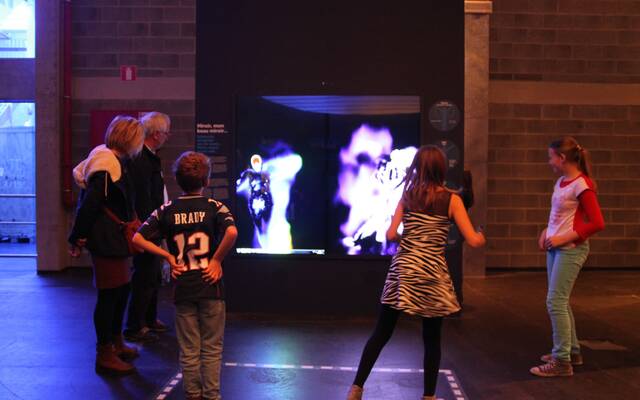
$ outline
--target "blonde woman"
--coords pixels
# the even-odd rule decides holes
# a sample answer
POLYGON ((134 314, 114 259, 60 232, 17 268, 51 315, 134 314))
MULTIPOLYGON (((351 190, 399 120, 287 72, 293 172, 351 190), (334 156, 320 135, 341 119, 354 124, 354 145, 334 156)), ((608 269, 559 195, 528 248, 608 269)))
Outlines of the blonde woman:
POLYGON ((97 338, 96 373, 127 374, 135 371, 135 367, 126 361, 138 356, 137 350, 126 345, 122 336, 122 324, 129 293, 130 271, 130 256, 127 242, 118 225, 107 213, 111 212, 122 221, 129 221, 135 218, 133 203, 133 187, 127 169, 127 161, 141 151, 144 139, 144 129, 137 119, 126 116, 116 116, 109 125, 105 134, 105 144, 94 148, 86 159, 74 168, 73 174, 76 182, 82 190, 78 202, 74 224, 69 239, 71 256, 79 256, 81 248, 86 247, 92 258, 94 274, 94 283, 97 290, 97 301, 93 317, 97 338))

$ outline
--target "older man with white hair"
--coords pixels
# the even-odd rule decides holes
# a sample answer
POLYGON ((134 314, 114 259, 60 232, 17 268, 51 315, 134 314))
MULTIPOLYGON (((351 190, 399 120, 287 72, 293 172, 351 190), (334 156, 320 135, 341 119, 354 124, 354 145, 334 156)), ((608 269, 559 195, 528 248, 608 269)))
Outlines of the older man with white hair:
MULTIPOLYGON (((133 160, 129 168, 135 183, 135 209, 140 220, 145 221, 154 210, 162 205, 166 199, 166 190, 163 178, 161 162, 157 152, 170 136, 170 118, 165 114, 157 112, 149 112, 140 119, 145 131, 144 148, 138 157, 133 160)), ((132 278, 131 295, 128 311, 127 325, 124 334, 127 340, 137 342, 149 342, 159 339, 155 332, 162 332, 167 330, 166 325, 157 318, 158 293, 162 278, 162 260, 157 256, 147 253, 134 256, 134 270, 132 278)))

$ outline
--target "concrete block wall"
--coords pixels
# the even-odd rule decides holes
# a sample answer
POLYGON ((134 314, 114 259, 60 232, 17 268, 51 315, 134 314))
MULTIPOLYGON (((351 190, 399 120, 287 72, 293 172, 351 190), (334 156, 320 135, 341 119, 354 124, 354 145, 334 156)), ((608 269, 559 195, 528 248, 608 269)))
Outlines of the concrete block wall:
POLYGON ((124 65, 138 65, 138 77, 193 77, 195 66, 195 0, 110 0, 105 1, 75 0, 73 4, 73 23, 72 28, 73 44, 73 74, 77 77, 116 77, 120 75, 119 66, 124 65))
POLYGON ((487 232, 489 236, 487 262, 488 267, 532 267, 545 265, 545 254, 537 249, 536 237, 547 223, 553 186, 556 178, 547 163, 547 146, 554 138, 565 134, 573 136, 591 153, 594 165, 594 172, 606 226, 605 230, 591 239, 591 253, 586 266, 610 267, 636 267, 640 265, 640 106, 626 106, 517 104, 492 104, 490 108, 489 162, 487 232))
POLYGON ((491 45, 490 49, 491 79, 510 80, 580 82, 640 83, 640 1, 629 0, 494 0, 490 34, 491 45))
POLYGON ((90 110, 119 110, 123 109, 156 110, 168 114, 172 121, 172 136, 160 153, 163 160, 163 169, 170 195, 176 195, 179 189, 171 177, 171 164, 182 151, 194 149, 195 107, 195 0, 75 0, 73 4, 72 31, 74 92, 73 109, 73 132, 74 162, 81 160, 89 150, 90 110), (136 65, 138 80, 129 82, 120 81, 120 68, 124 65, 136 65))
POLYGON ((555 178, 547 164, 547 147, 551 140, 563 135, 574 135, 593 155, 595 178, 599 186, 599 195, 607 228, 591 240, 592 249, 587 267, 614 268, 640 267, 640 95, 640 2, 628 0, 605 1, 583 0, 494 0, 490 34, 490 107, 488 175, 488 231, 487 268, 504 268, 544 267, 544 254, 536 249, 536 237, 546 224, 550 205, 550 196, 555 178))

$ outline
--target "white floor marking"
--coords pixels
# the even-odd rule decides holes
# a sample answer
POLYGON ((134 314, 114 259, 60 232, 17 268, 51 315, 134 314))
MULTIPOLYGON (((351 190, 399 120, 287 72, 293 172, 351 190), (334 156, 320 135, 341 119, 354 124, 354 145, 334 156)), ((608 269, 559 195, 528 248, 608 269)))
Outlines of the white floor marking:
MULTIPOLYGON (((226 362, 222 364, 225 367, 275 369, 289 369, 314 370, 356 371, 356 367, 322 365, 318 366, 310 365, 278 364, 244 363, 230 362, 226 362)), ((445 376, 454 395, 456 400, 467 400, 463 392, 461 387, 451 369, 440 369, 439 372, 445 376)), ((155 400, 165 400, 172 390, 175 388, 182 378, 182 374, 178 373, 169 380, 169 381, 155 398, 155 400)), ((393 373, 423 373, 424 369, 398 368, 374 368, 372 372, 393 373)))

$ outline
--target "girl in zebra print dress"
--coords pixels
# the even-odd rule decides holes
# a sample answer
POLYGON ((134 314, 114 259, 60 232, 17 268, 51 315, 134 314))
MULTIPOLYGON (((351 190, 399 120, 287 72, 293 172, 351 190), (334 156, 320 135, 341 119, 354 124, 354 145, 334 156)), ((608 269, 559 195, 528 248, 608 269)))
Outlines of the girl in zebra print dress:
POLYGON ((354 382, 346 400, 361 400, 363 387, 382 349, 389 339, 401 312, 421 317, 423 322, 424 360, 424 400, 434 399, 440 360, 440 335, 443 317, 460 310, 444 256, 450 222, 454 220, 468 244, 473 247, 480 247, 486 242, 483 234, 474 230, 460 197, 445 188, 446 158, 443 152, 435 146, 422 146, 417 152, 405 178, 403 195, 397 207, 390 226, 386 234, 388 240, 400 240, 399 247, 391 262, 381 298, 381 309, 375 330, 365 346, 354 382), (400 223, 404 225, 402 236, 397 233, 400 223))

